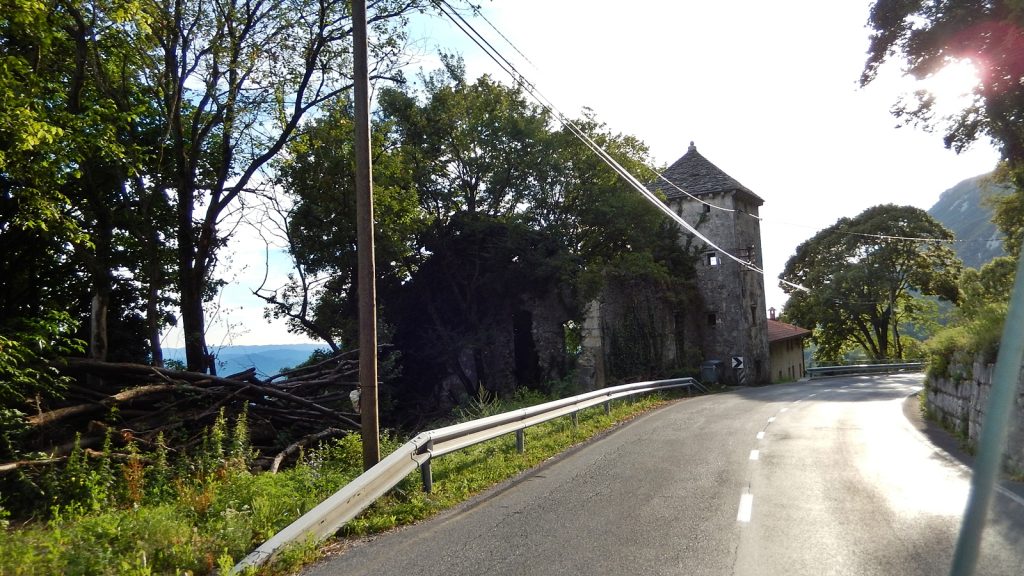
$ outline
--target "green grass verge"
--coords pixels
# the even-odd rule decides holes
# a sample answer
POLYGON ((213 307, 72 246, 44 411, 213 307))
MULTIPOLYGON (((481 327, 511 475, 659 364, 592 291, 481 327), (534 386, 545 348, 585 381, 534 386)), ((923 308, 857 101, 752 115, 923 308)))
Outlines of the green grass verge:
MULTIPOLYGON (((48 519, 0 530, 0 576, 48 574, 146 576, 156 574, 208 574, 221 572, 360 473, 361 453, 358 435, 352 435, 309 452, 295 468, 278 474, 253 474, 225 459, 225 464, 198 478, 185 470, 158 491, 135 490, 136 498, 125 498, 124 482, 138 488, 155 474, 127 466, 104 475, 86 470, 85 480, 64 477, 87 495, 70 506, 53 506, 48 519)), ((579 412, 577 426, 568 416, 527 429, 526 452, 517 453, 513 434, 438 458, 433 462, 434 492, 423 494, 418 471, 344 527, 343 535, 358 536, 379 532, 425 519, 629 419, 666 402, 666 396, 650 395, 614 402, 609 416, 601 406, 579 412)), ((258 574, 283 574, 318 557, 318 543, 306 542, 283 552, 272 566, 262 568, 258 574)), ((545 400, 532 395, 513 403, 491 403, 475 408, 495 413, 545 400)), ((399 439, 384 437, 381 450, 386 453, 400 445, 399 439)))

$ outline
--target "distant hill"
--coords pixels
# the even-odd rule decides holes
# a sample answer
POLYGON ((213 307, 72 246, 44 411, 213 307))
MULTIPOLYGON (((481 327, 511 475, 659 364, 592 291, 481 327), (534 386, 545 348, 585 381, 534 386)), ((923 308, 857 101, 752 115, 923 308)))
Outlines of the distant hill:
MULTIPOLYGON (((228 346, 216 349, 215 354, 217 358, 217 373, 223 375, 239 372, 256 366, 257 374, 264 376, 269 376, 278 374, 285 368, 293 367, 305 361, 315 350, 328 347, 323 344, 285 344, 277 345, 228 346)), ((164 359, 184 362, 185 356, 183 348, 164 348, 164 359)))
POLYGON ((937 203, 929 209, 928 213, 952 231, 960 241, 953 246, 965 266, 977 268, 996 257, 1004 255, 1002 243, 1002 235, 991 221, 993 209, 984 199, 1009 193, 1010 187, 992 183, 989 179, 990 175, 986 174, 965 180, 942 193, 937 203))

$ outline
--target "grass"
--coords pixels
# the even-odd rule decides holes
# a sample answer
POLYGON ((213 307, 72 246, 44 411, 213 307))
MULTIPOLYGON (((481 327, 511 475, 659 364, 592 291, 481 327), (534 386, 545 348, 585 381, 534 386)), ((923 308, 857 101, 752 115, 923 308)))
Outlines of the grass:
POLYGON ((630 402, 614 403, 610 415, 605 415, 603 407, 592 407, 578 414, 578 424, 574 426, 567 416, 526 429, 526 450, 521 454, 516 451, 514 435, 508 435, 449 454, 432 461, 434 486, 430 494, 424 493, 418 472, 406 480, 406 490, 392 492, 346 526, 343 532, 347 535, 361 536, 424 519, 442 510, 449 508, 498 483, 513 477, 618 424, 664 403, 665 396, 652 395, 630 402))
MULTIPOLYGON (((361 451, 358 435, 351 435, 307 453, 295 468, 276 474, 250 473, 245 463, 241 426, 236 425, 233 433, 223 421, 212 429, 201 453, 176 464, 173 471, 157 457, 150 465, 79 459, 71 469, 52 469, 50 478, 38 482, 56 498, 43 519, 0 531, 0 576, 40 574, 149 576, 155 574, 196 575, 222 572, 274 534, 361 473, 361 451)), ((419 473, 414 473, 343 528, 343 536, 363 536, 425 519, 629 419, 664 403, 665 396, 653 395, 614 403, 610 416, 600 406, 580 412, 575 426, 568 416, 527 429, 526 452, 517 453, 513 434, 440 457, 433 462, 434 492, 423 494, 419 473)), ((287 573, 319 556, 316 542, 305 542, 281 553, 273 565, 260 569, 259 574, 287 573)), ((534 394, 510 402, 489 402, 473 406, 464 420, 548 400, 534 394)), ((388 453, 400 444, 399 438, 382 437, 382 452, 388 453)))

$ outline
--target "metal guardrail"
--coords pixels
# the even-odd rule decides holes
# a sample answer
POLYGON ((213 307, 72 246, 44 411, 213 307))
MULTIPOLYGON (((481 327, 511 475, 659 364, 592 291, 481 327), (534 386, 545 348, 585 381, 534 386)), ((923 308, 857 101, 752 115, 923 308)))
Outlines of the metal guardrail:
POLYGON ((706 392, 706 388, 691 377, 668 380, 641 382, 607 388, 526 408, 424 432, 415 437, 265 542, 238 563, 232 570, 233 575, 264 564, 289 544, 313 540, 320 541, 330 536, 419 467, 423 471, 425 489, 430 487, 430 459, 510 433, 517 433, 517 447, 522 448, 522 431, 529 427, 622 397, 643 393, 674 388, 694 388, 706 392))
POLYGON ((812 379, 817 377, 847 375, 884 373, 918 371, 923 370, 926 365, 926 362, 906 362, 902 363, 878 364, 867 364, 824 366, 806 368, 805 371, 812 379))

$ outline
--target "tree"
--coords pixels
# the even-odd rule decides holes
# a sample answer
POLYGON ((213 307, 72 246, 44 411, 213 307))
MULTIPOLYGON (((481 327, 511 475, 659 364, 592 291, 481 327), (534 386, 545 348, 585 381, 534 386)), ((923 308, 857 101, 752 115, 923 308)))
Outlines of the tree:
POLYGON ((913 98, 904 100, 894 107, 893 113, 912 122, 944 129, 944 145, 960 152, 982 137, 990 137, 999 147, 1003 164, 996 177, 1016 187, 1016 193, 1005 196, 996 203, 996 222, 1006 235, 1008 251, 1014 255, 1019 254, 1024 226, 1024 132, 1021 128, 1024 117, 1024 10, 1018 0, 979 1, 975 0, 877 0, 871 10, 868 25, 873 31, 861 83, 866 85, 873 81, 885 62, 896 59, 903 61, 903 72, 919 79, 929 77, 951 63, 969 61, 977 71, 978 83, 972 90, 972 99, 959 112, 948 118, 935 118, 934 97, 926 91, 918 91, 913 98))
MULTIPOLYGON (((82 180, 82 167, 89 148, 96 150, 109 145, 95 130, 102 127, 84 117, 87 67, 87 63, 75 35, 79 24, 65 3, 47 4, 15 0, 3 2, 0 23, 0 233, 0 400, 6 408, 38 393, 45 396, 58 392, 64 382, 46 362, 59 355, 81 351, 81 343, 73 338, 80 320, 90 314, 81 307, 82 293, 87 293, 87 278, 71 250, 72 245, 92 251, 96 244, 88 235, 75 200, 76 183, 82 180)), ((89 112, 102 117, 102 104, 89 112)), ((108 152, 119 146, 110 142, 108 152)))
POLYGON ((395 88, 383 90, 380 97, 381 115, 393 123, 394 142, 399 145, 410 166, 422 209, 428 214, 435 229, 443 229, 455 214, 475 214, 504 220, 524 211, 532 202, 537 187, 536 176, 542 143, 548 132, 549 117, 543 109, 529 103, 520 88, 506 86, 485 75, 471 83, 467 83, 462 62, 445 56, 446 69, 424 79, 424 101, 420 101, 415 93, 395 88))
MULTIPOLYGON (((261 184, 260 170, 283 149, 304 118, 316 112, 324 104, 351 87, 349 39, 352 27, 347 0, 296 0, 244 3, 231 0, 147 0, 143 14, 148 25, 139 27, 144 46, 151 46, 148 72, 154 95, 160 98, 161 121, 167 132, 159 150, 161 187, 174 193, 176 214, 177 277, 188 369, 201 371, 212 368, 205 341, 204 301, 211 295, 218 250, 227 240, 231 209, 261 184)), ((403 16, 421 5, 420 0, 376 0, 368 4, 369 23, 377 40, 372 47, 380 76, 386 75, 395 63, 401 43, 403 16)))
MULTIPOLYGON (((30 299, 59 292, 64 300, 42 299, 34 306, 71 312, 73 320, 87 327, 82 337, 90 342, 88 353, 96 359, 106 359, 112 338, 125 342, 147 339, 149 346, 121 346, 116 349, 120 360, 160 360, 159 332, 166 320, 158 293, 167 287, 162 259, 149 257, 164 251, 160 237, 168 238, 167 221, 154 206, 166 206, 165 198, 151 192, 152 166, 146 164, 155 154, 158 133, 154 103, 141 78, 136 3, 98 1, 89 3, 60 1, 48 6, 14 2, 12 19, 0 31, 6 52, 5 65, 12 72, 2 80, 10 97, 0 115, 10 119, 0 151, 0 170, 11 201, 12 219, 4 245, 21 256, 11 258, 13 266, 4 275, 13 285, 28 286, 30 299), (34 213, 29 197, 48 198, 56 216, 29 228, 18 223, 34 213), (147 308, 148 335, 142 332, 135 309, 147 308), (133 329, 113 337, 107 325, 133 329), (37 137, 50 131, 61 136, 55 139, 37 137)), ((18 296, 8 291, 4 308, 14 310, 18 296)))
MULTIPOLYGON (((445 69, 422 77, 419 84, 382 89, 374 122, 374 149, 378 294, 381 323, 394 330, 394 343, 401 353, 403 405, 431 408, 429 399, 456 386, 462 394, 476 394, 480 387, 506 394, 518 385, 544 386, 548 379, 561 377, 572 360, 565 353, 565 330, 582 325, 584 304, 596 297, 608 279, 605 272, 623 269, 649 283, 660 298, 683 292, 693 261, 679 245, 679 232, 566 128, 555 129, 546 110, 528 103, 522 88, 503 85, 486 76, 468 82, 460 60, 444 56, 445 69), (531 348, 534 328, 544 339, 543 350, 531 348)), ((294 200, 286 235, 298 267, 292 282, 282 290, 263 293, 274 304, 273 314, 289 317, 294 328, 341 346, 352 340, 355 316, 355 258, 350 109, 345 100, 332 104, 329 116, 300 128, 281 166, 281 185, 294 200)), ((574 123, 636 174, 645 174, 648 150, 637 138, 611 133, 588 112, 574 123)))
MULTIPOLYGON (((546 138, 540 161, 536 165, 538 188, 527 216, 533 225, 560 239, 569 253, 578 257, 588 285, 584 298, 595 297, 605 269, 618 267, 621 256, 646 254, 653 265, 661 268, 654 274, 663 273, 685 277, 692 271, 692 261, 685 248, 679 247, 679 229, 645 199, 626 185, 619 176, 568 128, 563 127, 546 138)), ((640 177, 651 173, 649 151, 645 144, 633 136, 610 133, 605 125, 596 120, 591 111, 585 110, 583 116, 572 121, 575 126, 632 173, 640 177)))
MULTIPOLYGON (((343 97, 330 104, 326 114, 302 128, 287 149, 287 154, 279 166, 280 184, 289 197, 290 207, 279 206, 281 229, 296 268, 287 285, 276 289, 260 289, 257 294, 269 303, 268 315, 289 320, 289 329, 325 341, 334 351, 351 344, 357 337, 357 262, 356 241, 353 107, 348 98, 343 97)), ((397 285, 409 278, 421 257, 417 252, 419 234, 425 223, 424 213, 418 208, 418 197, 409 177, 410 171, 400 148, 390 141, 392 131, 388 120, 377 120, 371 133, 374 171, 375 252, 379 301, 385 303, 397 285)))
MULTIPOLYGON (((903 60, 905 73, 919 79, 929 77, 953 62, 968 61, 977 69, 979 82, 973 90, 973 99, 955 116, 946 120, 944 141, 947 146, 960 151, 982 136, 988 136, 999 144, 1003 158, 1015 165, 1024 161, 1024 133, 1020 128, 1024 111, 1024 11, 1017 0, 978 1, 974 0, 878 0, 872 7, 868 23, 873 32, 861 84, 866 85, 875 79, 881 66, 890 59, 903 60)), ((895 115, 934 124, 933 96, 922 90, 913 101, 903 102, 894 109, 895 115)))
POLYGON ((904 352, 902 326, 916 319, 925 307, 918 301, 924 295, 933 295, 955 303, 958 298, 957 283, 962 265, 946 242, 953 240, 953 234, 921 209, 890 204, 869 208, 854 218, 843 218, 800 245, 785 267, 780 279, 809 288, 809 292, 796 291, 790 284, 779 284, 791 296, 785 312, 786 319, 802 325, 814 327, 814 340, 818 346, 818 357, 823 360, 837 361, 851 348, 860 348, 872 359, 901 359, 904 352))

